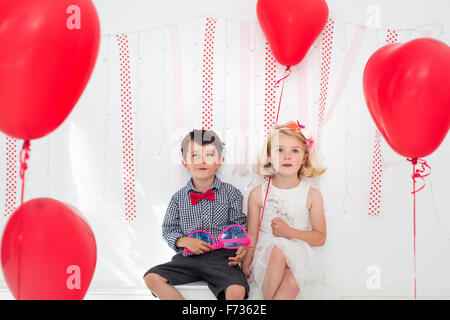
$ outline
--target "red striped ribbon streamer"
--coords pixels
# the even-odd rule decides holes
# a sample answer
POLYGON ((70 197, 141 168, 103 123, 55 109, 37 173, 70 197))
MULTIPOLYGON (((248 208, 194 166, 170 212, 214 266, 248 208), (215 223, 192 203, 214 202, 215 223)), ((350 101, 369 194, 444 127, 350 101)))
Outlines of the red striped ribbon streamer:
MULTIPOLYGON (((183 48, 181 38, 182 37, 180 27, 177 23, 169 27, 171 55, 171 80, 172 87, 171 91, 172 101, 172 132, 181 132, 183 129, 183 58, 183 48)), ((172 161, 171 169, 172 173, 171 175, 172 179, 172 186, 182 186, 184 183, 184 168, 177 162, 172 161)), ((172 150, 178 149, 181 143, 182 136, 175 139, 171 139, 172 145, 172 150)))
POLYGON ((345 56, 345 59, 338 79, 336 88, 332 96, 331 101, 327 107, 328 110, 322 120, 321 126, 324 127, 327 122, 332 116, 345 89, 349 78, 357 59, 358 54, 360 50, 365 36, 368 29, 362 26, 358 26, 356 30, 352 40, 345 56))
POLYGON ((13 138, 7 136, 5 141, 6 145, 6 182, 5 205, 5 211, 4 216, 7 216, 11 214, 16 210, 17 202, 17 177, 18 179, 17 170, 17 140, 13 138))
POLYGON ((322 124, 327 103, 328 87, 331 61, 333 40, 334 36, 334 22, 332 19, 328 19, 328 20, 321 35, 321 60, 320 71, 321 75, 320 84, 319 111, 319 131, 322 124))
POLYGON ((212 18, 208 17, 206 20, 206 26, 204 36, 203 61, 202 72, 203 76, 202 77, 202 128, 206 130, 210 130, 213 126, 213 73, 214 51, 215 31, 217 19, 212 18))
POLYGON ((249 173, 248 166, 249 123, 249 113, 251 101, 251 52, 251 26, 249 22, 240 22, 240 82, 239 86, 240 90, 240 128, 244 138, 240 141, 239 148, 239 159, 233 169, 232 173, 238 172, 241 177, 249 173))
POLYGON ((309 124, 309 120, 308 99, 309 91, 308 80, 309 76, 308 73, 309 61, 305 59, 298 67, 295 71, 298 79, 297 86, 298 115, 298 120, 302 123, 308 126, 309 124))
POLYGON ((120 60, 120 72, 121 94, 121 109, 122 131, 123 174, 125 205, 126 221, 133 221, 136 217, 136 196, 135 173, 135 149, 133 135, 133 119, 131 95, 130 62, 129 47, 128 38, 126 34, 116 35, 119 48, 120 60))
MULTIPOLYGON (((371 177, 371 183, 369 197, 369 215, 373 216, 377 216, 380 214, 381 200, 381 193, 382 177, 383 167, 382 163, 381 140, 381 135, 378 129, 375 133, 375 138, 373 150, 372 170, 371 177)), ((398 42, 398 33, 394 30, 387 30, 386 44, 398 42)))
POLYGON ((171 60, 172 64, 171 72, 172 82, 172 98, 173 110, 172 117, 173 129, 182 129, 183 125, 183 86, 182 77, 183 73, 182 56, 183 52, 182 51, 181 38, 179 25, 175 24, 170 27, 171 60))

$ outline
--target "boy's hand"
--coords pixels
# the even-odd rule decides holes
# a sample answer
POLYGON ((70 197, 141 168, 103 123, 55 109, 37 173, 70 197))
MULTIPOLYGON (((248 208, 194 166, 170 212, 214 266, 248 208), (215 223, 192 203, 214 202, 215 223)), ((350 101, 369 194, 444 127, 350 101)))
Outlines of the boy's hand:
POLYGON ((193 253, 199 255, 197 254, 202 254, 211 250, 213 246, 209 243, 196 238, 182 237, 184 238, 180 238, 179 247, 184 247, 188 249, 193 253))
POLYGON ((237 249, 236 256, 234 257, 229 257, 229 260, 231 260, 231 262, 229 262, 229 266, 234 266, 240 263, 245 257, 247 253, 247 247, 244 247, 242 246, 237 249))

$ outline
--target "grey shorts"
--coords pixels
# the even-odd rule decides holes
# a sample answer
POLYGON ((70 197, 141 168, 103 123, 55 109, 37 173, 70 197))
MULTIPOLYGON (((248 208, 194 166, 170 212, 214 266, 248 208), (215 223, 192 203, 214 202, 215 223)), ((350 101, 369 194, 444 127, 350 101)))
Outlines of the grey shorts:
POLYGON ((155 266, 148 270, 143 277, 150 273, 155 273, 168 280, 169 285, 177 285, 189 283, 202 280, 207 282, 209 288, 219 300, 225 300, 225 289, 231 285, 241 285, 246 289, 245 300, 248 296, 249 288, 245 275, 239 266, 229 266, 229 257, 236 255, 236 250, 230 249, 219 249, 198 255, 186 256, 179 254, 175 255, 170 262, 155 266))

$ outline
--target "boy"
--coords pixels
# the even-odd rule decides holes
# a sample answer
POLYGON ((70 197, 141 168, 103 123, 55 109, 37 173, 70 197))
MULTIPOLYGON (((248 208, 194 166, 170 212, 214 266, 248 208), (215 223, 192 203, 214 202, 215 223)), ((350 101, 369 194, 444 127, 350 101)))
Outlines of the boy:
POLYGON ((246 278, 238 264, 245 256, 246 250, 243 246, 236 250, 226 249, 210 250, 212 245, 199 239, 187 237, 191 232, 198 229, 209 231, 216 239, 226 227, 232 224, 239 224, 245 227, 247 217, 242 213, 243 197, 238 189, 227 183, 221 182, 216 175, 216 171, 221 165, 224 159, 222 155, 223 144, 215 133, 209 130, 193 130, 182 140, 181 151, 183 157, 182 164, 191 173, 192 177, 185 186, 173 195, 167 209, 162 228, 164 237, 170 247, 177 252, 170 262, 153 267, 145 273, 144 280, 149 289, 160 299, 183 299, 181 293, 172 286, 202 280, 206 281, 210 289, 218 299, 239 300, 246 298, 249 290, 246 278), (184 253, 184 248, 189 249, 193 254, 184 253))

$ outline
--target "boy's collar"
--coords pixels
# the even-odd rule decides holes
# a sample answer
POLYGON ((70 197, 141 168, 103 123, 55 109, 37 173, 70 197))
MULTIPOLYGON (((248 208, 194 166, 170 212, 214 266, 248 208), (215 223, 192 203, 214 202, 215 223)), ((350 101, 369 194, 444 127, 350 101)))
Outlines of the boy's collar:
MULTIPOLYGON (((213 183, 211 187, 211 189, 215 189, 214 188, 218 190, 221 186, 221 182, 219 178, 215 174, 215 178, 213 183)), ((188 181, 186 185, 188 193, 190 190, 198 192, 198 190, 194 189, 193 184, 193 178, 191 177, 188 181)))

